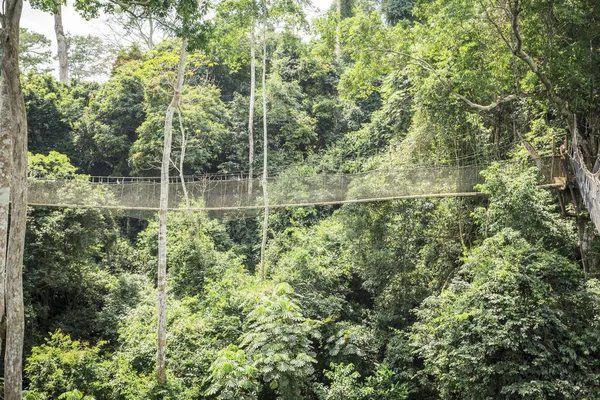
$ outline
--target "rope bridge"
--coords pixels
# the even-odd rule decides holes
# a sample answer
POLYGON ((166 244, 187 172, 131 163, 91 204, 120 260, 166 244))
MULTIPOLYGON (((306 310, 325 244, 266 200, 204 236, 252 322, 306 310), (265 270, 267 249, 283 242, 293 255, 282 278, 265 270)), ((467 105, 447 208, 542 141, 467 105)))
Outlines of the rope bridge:
POLYGON ((578 135, 576 129, 573 138, 573 151, 570 157, 570 163, 578 185, 584 204, 588 211, 590 218, 594 223, 597 231, 600 232, 600 172, 593 173, 588 170, 581 150, 577 141, 578 135))
MULTIPOLYGON (((350 174, 315 173, 303 175, 288 173, 268 178, 269 208, 352 203, 399 199, 438 197, 456 197, 481 195, 473 188, 484 181, 479 173, 487 167, 483 165, 459 166, 438 166, 432 167, 410 166, 350 174)), ((131 178, 77 176, 72 179, 43 179, 29 178, 28 204, 32 206, 83 207, 124 210, 157 211, 159 207, 160 178, 131 178)), ((248 194, 249 177, 241 175, 207 175, 198 177, 186 177, 182 180, 172 177, 169 183, 169 210, 187 210, 185 192, 188 196, 192 209, 203 209, 208 211, 259 210, 264 208, 261 179, 253 178, 253 192, 248 194)), ((552 171, 546 172, 545 182, 552 182, 552 171)), ((546 170, 554 168, 559 164, 547 162, 546 170)))

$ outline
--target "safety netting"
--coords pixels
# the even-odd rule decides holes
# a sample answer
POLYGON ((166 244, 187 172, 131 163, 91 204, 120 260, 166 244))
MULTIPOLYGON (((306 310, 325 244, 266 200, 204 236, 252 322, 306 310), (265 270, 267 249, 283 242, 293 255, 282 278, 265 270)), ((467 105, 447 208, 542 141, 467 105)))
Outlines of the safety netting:
MULTIPOLYGON (((349 174, 316 173, 306 174, 284 173, 267 179, 269 198, 268 206, 272 208, 281 207, 336 204, 406 198, 474 195, 474 186, 483 181, 480 172, 486 166, 466 166, 404 167, 349 174)), ((28 204, 40 206, 73 207, 88 207, 119 210, 155 211, 159 209, 160 190, 160 178, 110 177, 91 177, 79 176, 73 179, 29 179, 28 204)), ((175 177, 169 179, 169 210, 185 210, 189 203, 193 209, 201 208, 210 211, 261 210, 264 206, 262 179, 250 178, 241 174, 187 176, 182 180, 175 177), (249 194, 249 181, 252 180, 252 189, 249 194)))
POLYGON ((587 167, 584 159, 582 150, 577 142, 577 132, 572 136, 574 137, 572 154, 570 156, 570 163, 578 185, 581 195, 583 201, 591 219, 596 227, 597 232, 600 232, 600 172, 592 173, 587 167))

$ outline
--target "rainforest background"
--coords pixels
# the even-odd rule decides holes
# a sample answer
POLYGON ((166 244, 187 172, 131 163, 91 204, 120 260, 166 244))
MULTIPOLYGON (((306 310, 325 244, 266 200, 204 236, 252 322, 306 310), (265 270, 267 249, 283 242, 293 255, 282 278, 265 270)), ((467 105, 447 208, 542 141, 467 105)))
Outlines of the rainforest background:
MULTIPOLYGON (((261 52, 266 51, 265 85, 257 78, 254 114, 254 175, 262 175, 262 146, 269 148, 269 174, 349 173, 406 166, 485 165, 480 197, 399 200, 357 204, 274 209, 270 211, 264 281, 259 273, 262 213, 170 213, 168 222, 167 385, 155 379, 157 218, 141 219, 95 209, 29 207, 24 272, 26 329, 24 386, 26 399, 510 399, 599 399, 600 390, 600 241, 585 211, 569 199, 561 209, 558 190, 540 188, 539 160, 554 153, 576 125, 592 170, 598 152, 600 55, 600 3, 592 0, 346 0, 308 21, 309 4, 288 0, 262 1, 256 21, 245 0, 224 0, 216 6, 197 48, 189 54, 180 114, 175 116, 174 158, 180 154, 179 128, 188 133, 183 171, 186 175, 249 170, 248 121, 250 98, 250 32, 256 30, 257 77, 262 71, 261 52), (565 104, 578 118, 573 122, 563 117, 565 104), (263 114, 268 125, 268 144, 262 140, 263 114), (266 111, 258 97, 266 91, 266 111)), ((21 30, 21 65, 29 135, 29 174, 41 178, 74 178, 79 175, 158 176, 162 151, 162 129, 178 65, 181 40, 157 28, 151 41, 126 13, 111 22, 127 32, 132 44, 91 36, 68 36, 70 82, 60 82, 51 75, 51 49, 47 37, 21 30)))

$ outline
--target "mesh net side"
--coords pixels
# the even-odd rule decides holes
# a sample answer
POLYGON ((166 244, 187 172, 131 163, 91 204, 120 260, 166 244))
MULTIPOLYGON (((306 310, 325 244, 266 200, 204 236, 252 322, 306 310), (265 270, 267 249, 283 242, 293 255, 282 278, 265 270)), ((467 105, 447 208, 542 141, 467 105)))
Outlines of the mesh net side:
MULTIPOLYGON (((313 205, 417 197, 456 195, 474 192, 474 186, 483 181, 480 172, 484 166, 462 167, 427 167, 378 170, 355 174, 317 174, 301 176, 285 175, 268 178, 269 207, 280 207, 300 205, 313 205)), ((156 180, 108 180, 101 182, 91 182, 83 177, 73 180, 51 180, 29 179, 29 204, 34 205, 73 207, 88 207, 146 212, 158 211, 160 195, 160 183, 156 180)), ((211 211, 259 210, 264 207, 261 180, 254 177, 252 194, 248 194, 249 178, 235 177, 227 179, 200 178, 199 177, 184 183, 193 208, 201 208, 211 211)), ((169 209, 185 209, 185 199, 183 185, 180 180, 172 180, 169 184, 169 209)))

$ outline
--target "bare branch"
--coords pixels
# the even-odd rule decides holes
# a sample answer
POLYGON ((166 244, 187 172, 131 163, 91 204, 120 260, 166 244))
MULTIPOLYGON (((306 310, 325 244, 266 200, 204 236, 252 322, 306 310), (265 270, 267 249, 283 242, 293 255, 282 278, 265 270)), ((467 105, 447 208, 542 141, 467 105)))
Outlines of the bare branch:
POLYGON ((178 167, 176 162, 172 159, 174 158, 170 158, 170 162, 173 168, 175 168, 178 172, 180 171, 178 167))
POLYGON ((519 96, 514 94, 509 95, 505 97, 501 98, 494 102, 488 105, 482 105, 474 103, 464 96, 456 92, 452 92, 452 94, 464 102, 469 106, 478 110, 483 111, 490 111, 502 104, 513 101, 519 98, 519 96))

